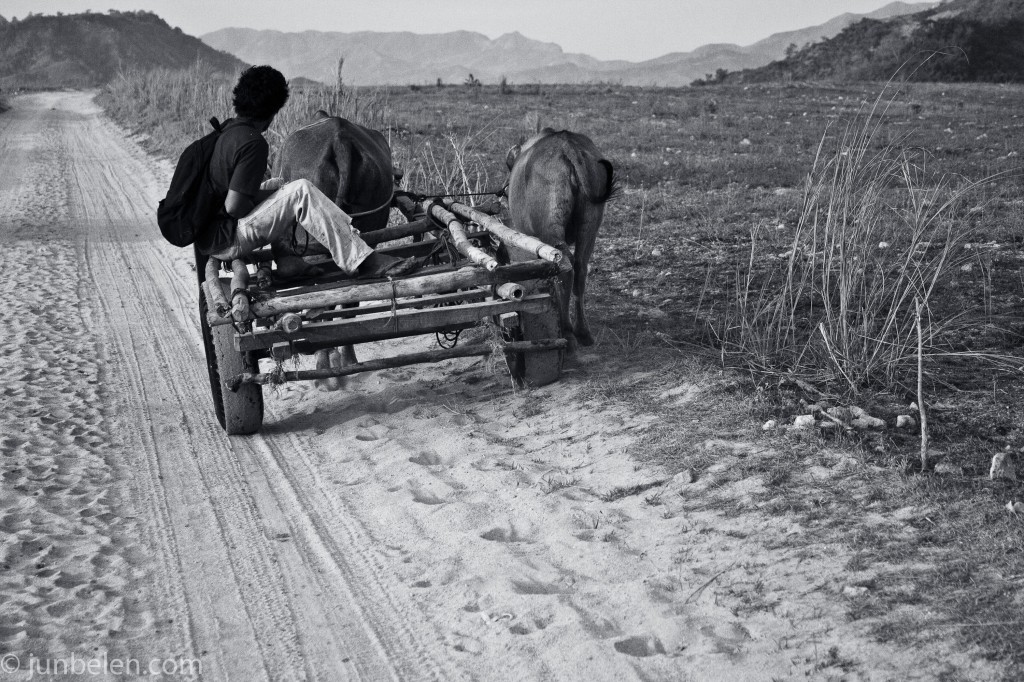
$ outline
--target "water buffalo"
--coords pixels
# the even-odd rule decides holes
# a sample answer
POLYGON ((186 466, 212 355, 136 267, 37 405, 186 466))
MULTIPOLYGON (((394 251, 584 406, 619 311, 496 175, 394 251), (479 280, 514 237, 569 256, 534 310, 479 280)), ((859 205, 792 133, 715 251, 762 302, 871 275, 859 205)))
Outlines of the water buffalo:
POLYGON ((291 133, 282 145, 275 174, 286 182, 298 179, 308 179, 353 218, 353 226, 362 232, 377 230, 387 225, 395 178, 390 147, 381 133, 335 116, 330 116, 321 110, 314 115, 314 122, 291 133))
MULTIPOLYGON (((381 133, 336 116, 330 116, 322 110, 316 113, 312 123, 291 133, 282 145, 275 175, 286 182, 298 179, 308 179, 353 218, 352 225, 362 233, 387 227, 389 210, 395 183, 395 177, 390 147, 381 133)), ((344 346, 340 353, 335 350, 320 350, 315 355, 317 367, 340 366, 357 362, 352 346, 344 346)), ((341 388, 342 379, 330 379, 316 382, 319 388, 330 390, 341 388)))
POLYGON ((612 164, 603 157, 589 138, 581 134, 545 128, 534 136, 509 151, 506 161, 511 173, 507 193, 512 228, 537 238, 561 250, 572 267, 561 277, 559 303, 562 328, 572 348, 575 344, 592 345, 593 339, 585 314, 585 293, 589 262, 604 212, 605 203, 612 197, 616 186, 612 164), (575 324, 570 320, 569 309, 570 294, 575 294, 575 324))

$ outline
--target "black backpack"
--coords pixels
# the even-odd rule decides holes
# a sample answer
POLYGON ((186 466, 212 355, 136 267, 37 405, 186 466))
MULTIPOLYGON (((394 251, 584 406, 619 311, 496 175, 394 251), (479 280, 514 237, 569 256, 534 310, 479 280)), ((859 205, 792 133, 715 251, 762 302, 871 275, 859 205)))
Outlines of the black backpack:
POLYGON ((214 130, 190 144, 181 155, 177 163, 166 197, 158 203, 157 219, 162 235, 173 245, 183 247, 192 244, 206 229, 223 203, 224 198, 215 191, 209 178, 209 166, 216 143, 223 129, 217 118, 210 118, 214 130))

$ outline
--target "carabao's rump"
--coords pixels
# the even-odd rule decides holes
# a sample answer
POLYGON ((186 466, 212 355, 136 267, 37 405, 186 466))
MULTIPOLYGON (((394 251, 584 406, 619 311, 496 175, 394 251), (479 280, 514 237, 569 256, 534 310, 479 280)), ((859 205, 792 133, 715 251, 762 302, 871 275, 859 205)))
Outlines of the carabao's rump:
POLYGON ((592 345, 593 339, 585 313, 585 293, 589 262, 603 217, 605 204, 613 195, 616 188, 612 164, 604 158, 590 139, 583 134, 546 128, 509 152, 506 161, 511 173, 508 190, 508 202, 512 228, 537 238, 561 250, 573 267, 562 276, 559 306, 563 331, 570 344, 592 345), (575 322, 569 319, 569 297, 575 293, 575 322))

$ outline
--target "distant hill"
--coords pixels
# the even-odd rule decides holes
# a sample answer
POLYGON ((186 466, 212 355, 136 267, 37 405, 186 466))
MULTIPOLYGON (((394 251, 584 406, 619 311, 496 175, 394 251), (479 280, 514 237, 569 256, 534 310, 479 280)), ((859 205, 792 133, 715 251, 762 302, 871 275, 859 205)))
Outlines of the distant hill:
POLYGON ((41 88, 66 87, 91 87, 105 84, 123 68, 149 69, 154 67, 185 68, 200 60, 217 70, 236 73, 245 66, 236 57, 216 50, 196 38, 171 27, 152 12, 111 12, 106 14, 90 13, 52 16, 32 15, 20 20, 0 20, 0 88, 28 87, 41 88))
POLYGON ((1024 82, 1024 0, 950 0, 936 7, 884 21, 865 19, 851 25, 831 39, 795 51, 783 59, 762 67, 731 74, 726 78, 730 82, 750 82, 784 80, 884 80, 894 75, 905 64, 901 73, 912 80, 941 81, 1024 82))
POLYGON ((444 83, 461 83, 471 74, 484 83, 498 83, 503 77, 514 83, 572 83, 610 81, 630 85, 680 86, 721 68, 730 71, 761 66, 784 57, 790 45, 802 46, 837 34, 849 25, 865 17, 883 19, 931 7, 937 3, 914 3, 895 2, 867 15, 845 14, 818 26, 777 34, 747 47, 728 44, 707 45, 690 52, 674 53, 643 62, 603 61, 583 54, 565 53, 558 44, 536 41, 514 32, 492 39, 479 33, 464 31, 428 35, 400 32, 358 32, 352 33, 309 31, 296 33, 235 28, 222 29, 202 36, 202 40, 212 47, 236 55, 247 62, 273 64, 290 78, 300 76, 323 82, 334 82, 339 58, 344 58, 343 78, 349 83, 359 85, 388 84, 433 84, 439 77, 444 83))

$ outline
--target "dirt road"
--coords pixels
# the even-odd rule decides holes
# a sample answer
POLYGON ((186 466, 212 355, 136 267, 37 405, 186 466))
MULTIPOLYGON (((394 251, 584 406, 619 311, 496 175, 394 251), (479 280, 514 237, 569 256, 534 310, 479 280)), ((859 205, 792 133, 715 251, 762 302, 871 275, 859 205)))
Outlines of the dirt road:
MULTIPOLYGON (((875 641, 844 617, 842 553, 799 554, 776 540, 801 530, 782 520, 684 512, 683 495, 708 493, 712 482, 666 481, 624 456, 646 425, 626 410, 582 399, 578 381, 526 393, 513 390, 503 373, 471 360, 384 372, 352 381, 347 390, 327 395, 301 384, 267 392, 267 424, 259 437, 227 438, 213 418, 196 315, 196 286, 188 251, 166 246, 155 228, 154 209, 170 174, 102 116, 87 93, 23 95, 0 120, 0 243, 4 247, 0 366, 0 564, 0 679, 25 679, 75 658, 109 662, 97 679, 124 679, 109 661, 134 662, 153 679, 757 679, 798 676, 827 677, 855 670, 870 678, 901 678, 950 664, 983 680, 990 672, 963 652, 909 651, 875 641), (737 593, 761 600, 748 610, 735 608, 737 593)), ((695 384, 665 386, 659 399, 684 407, 701 389, 695 384)), ((750 444, 714 442, 724 461, 759 454, 750 444)), ((657 384, 657 374, 616 379, 657 384)), ((580 372, 601 358, 582 356, 580 372)))

